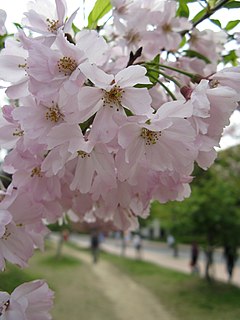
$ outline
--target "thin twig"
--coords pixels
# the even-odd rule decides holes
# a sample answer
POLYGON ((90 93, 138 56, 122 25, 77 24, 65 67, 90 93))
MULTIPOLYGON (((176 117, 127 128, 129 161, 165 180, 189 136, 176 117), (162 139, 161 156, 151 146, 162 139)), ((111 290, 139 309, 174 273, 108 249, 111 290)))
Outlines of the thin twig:
POLYGON ((193 24, 193 28, 194 28, 200 23, 211 16, 213 14, 218 10, 225 4, 231 1, 232 0, 223 0, 221 1, 214 7, 210 9, 208 9, 208 11, 198 20, 194 23, 193 24))
POLYGON ((177 98, 175 96, 165 84, 155 77, 151 75, 152 78, 164 88, 171 97, 173 100, 177 100, 177 98))

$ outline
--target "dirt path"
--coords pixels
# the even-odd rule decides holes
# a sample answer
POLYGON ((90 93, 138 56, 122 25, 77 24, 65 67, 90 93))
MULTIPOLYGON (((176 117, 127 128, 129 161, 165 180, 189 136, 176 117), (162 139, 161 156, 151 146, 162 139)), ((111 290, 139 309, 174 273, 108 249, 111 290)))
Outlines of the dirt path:
POLYGON ((79 252, 73 249, 64 247, 64 252, 70 254, 75 257, 78 258, 88 265, 97 277, 99 286, 101 287, 105 294, 112 303, 119 320, 154 320, 158 319, 165 320, 177 320, 171 316, 168 312, 155 297, 152 293, 135 282, 130 278, 121 273, 116 267, 105 261, 100 261, 94 265, 92 263, 91 258, 87 253, 79 252))

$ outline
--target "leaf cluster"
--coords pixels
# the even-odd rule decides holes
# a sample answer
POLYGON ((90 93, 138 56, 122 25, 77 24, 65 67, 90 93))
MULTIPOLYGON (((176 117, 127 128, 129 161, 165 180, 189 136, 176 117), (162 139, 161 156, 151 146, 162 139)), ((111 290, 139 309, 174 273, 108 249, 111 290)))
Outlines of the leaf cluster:
POLYGON ((194 239, 203 244, 209 244, 217 246, 223 245, 226 243, 231 243, 235 245, 240 245, 239 232, 240 234, 240 201, 239 197, 240 177, 240 147, 235 147, 219 153, 219 156, 215 164, 207 171, 197 168, 194 170, 195 178, 192 184, 192 192, 191 197, 181 202, 172 202, 167 204, 161 205, 157 202, 152 203, 151 214, 152 218, 159 218, 163 226, 172 232, 182 241, 190 242, 194 239))

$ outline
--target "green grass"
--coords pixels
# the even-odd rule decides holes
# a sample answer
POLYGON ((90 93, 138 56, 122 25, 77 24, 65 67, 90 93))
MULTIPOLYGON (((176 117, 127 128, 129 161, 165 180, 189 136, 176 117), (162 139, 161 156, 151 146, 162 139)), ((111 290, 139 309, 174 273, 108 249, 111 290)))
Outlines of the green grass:
POLYGON ((150 290, 178 320, 240 320, 240 288, 226 284, 215 282, 209 284, 203 279, 193 276, 184 274, 170 270, 142 261, 131 260, 107 254, 104 254, 105 259, 117 266, 121 271, 127 274, 137 282, 150 290))
POLYGON ((6 269, 5 271, 0 273, 0 291, 6 291, 10 293, 18 286, 24 282, 32 281, 36 278, 33 274, 29 274, 26 270, 22 270, 10 264, 7 264, 6 269))
MULTIPOLYGON (((115 265, 122 273, 130 277, 153 293, 158 300, 179 320, 240 320, 240 289, 230 285, 214 282, 210 286, 206 281, 195 276, 191 276, 176 272, 142 261, 130 260, 101 252, 100 259, 104 259, 115 265)), ((55 292, 55 304, 52 314, 54 320, 64 320, 68 319, 75 320, 83 319, 96 320, 115 320, 119 319, 115 312, 111 302, 105 295, 103 289, 99 285, 96 276, 88 265, 69 255, 63 255, 57 260, 55 256, 55 249, 49 245, 45 253, 37 253, 30 261, 30 268, 22 270, 14 266, 8 264, 6 272, 0 273, 0 290, 11 292, 17 286, 24 282, 41 278, 46 279, 49 285, 55 292)), ((75 246, 71 246, 70 250, 74 250, 75 246)), ((91 251, 83 249, 84 253, 91 251)))
POLYGON ((17 267, 9 264, 6 271, 0 274, 0 284, 1 290, 11 292, 17 286, 24 282, 39 279, 45 279, 51 289, 55 291, 55 300, 54 307, 51 313, 54 320, 77 320, 81 319, 98 320, 118 320, 110 301, 104 294, 103 290, 99 286, 95 276, 88 266, 78 259, 68 255, 61 255, 57 260, 56 255, 56 251, 51 245, 47 245, 47 249, 44 253, 38 252, 30 259, 30 267, 26 269, 22 270, 17 267))

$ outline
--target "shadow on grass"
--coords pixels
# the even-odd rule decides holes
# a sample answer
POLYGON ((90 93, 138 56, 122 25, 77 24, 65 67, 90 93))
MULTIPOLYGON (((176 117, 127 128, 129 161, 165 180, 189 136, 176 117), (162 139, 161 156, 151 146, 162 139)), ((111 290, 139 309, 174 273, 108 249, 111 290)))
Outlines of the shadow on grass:
POLYGON ((46 265, 50 267, 69 267, 79 265, 81 264, 80 260, 70 256, 66 255, 62 255, 59 257, 54 256, 56 255, 52 255, 44 257, 38 262, 41 264, 46 265))
POLYGON ((30 274, 26 271, 19 268, 13 265, 7 264, 6 270, 5 271, 0 273, 0 290, 5 291, 11 293, 16 287, 25 282, 28 282, 33 280, 37 277, 36 276, 32 274, 30 274))
POLYGON ((172 311, 178 320, 226 320, 235 320, 240 319, 240 307, 239 303, 240 295, 240 288, 232 285, 214 281, 210 284, 204 279, 192 275, 188 275, 161 267, 150 263, 138 260, 132 260, 103 253, 104 258, 115 265, 123 272, 127 274, 137 282, 148 289, 165 305, 167 309, 172 311))

